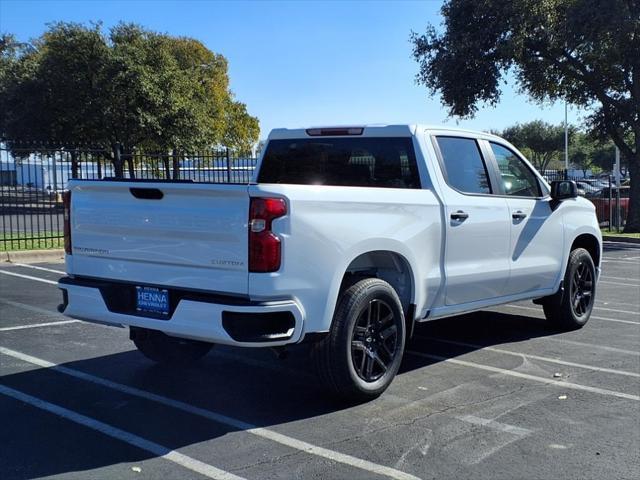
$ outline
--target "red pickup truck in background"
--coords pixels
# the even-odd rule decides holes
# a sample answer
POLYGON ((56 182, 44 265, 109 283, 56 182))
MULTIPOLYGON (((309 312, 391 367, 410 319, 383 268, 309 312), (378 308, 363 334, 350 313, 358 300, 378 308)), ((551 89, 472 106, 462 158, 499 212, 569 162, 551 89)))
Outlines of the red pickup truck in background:
MULTIPOLYGON (((617 188, 613 187, 614 188, 605 188, 601 190, 597 196, 588 198, 595 204, 598 220, 601 226, 610 224, 610 215, 612 215, 615 221, 615 213, 617 188)), ((628 209, 629 203, 630 187, 626 186, 620 186, 620 209, 621 227, 625 222, 628 209)))

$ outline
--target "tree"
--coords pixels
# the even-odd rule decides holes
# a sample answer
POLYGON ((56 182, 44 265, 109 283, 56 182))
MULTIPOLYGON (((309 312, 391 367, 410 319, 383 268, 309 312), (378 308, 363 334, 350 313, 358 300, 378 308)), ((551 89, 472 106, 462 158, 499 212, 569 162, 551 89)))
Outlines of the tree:
POLYGON ((235 150, 240 155, 249 155, 258 138, 260 131, 257 119, 248 115, 245 104, 235 101, 231 101, 227 108, 226 130, 223 137, 224 139, 223 143, 230 148, 235 150))
POLYGON ((564 148, 564 127, 561 125, 555 126, 540 120, 534 121, 522 124, 517 124, 504 130, 500 135, 520 149, 527 151, 529 159, 538 171, 543 172, 547 169, 550 162, 555 158, 559 157, 564 148))
POLYGON ((495 106, 501 95, 500 83, 505 76, 512 72, 521 90, 540 102, 560 100, 588 108, 591 113, 587 122, 590 130, 601 138, 610 138, 626 157, 631 175, 631 197, 625 232, 640 232, 640 0, 610 0, 604 8, 600 0, 449 0, 443 5, 444 31, 439 32, 431 25, 423 35, 412 33, 413 53, 419 65, 417 80, 432 92, 439 92, 451 115, 463 117, 473 116, 481 102, 495 106))
POLYGON ((155 151, 173 154, 173 176, 177 178, 179 161, 184 152, 221 145, 233 122, 240 124, 234 142, 250 146, 258 140, 258 120, 248 114, 245 106, 234 100, 229 85, 226 58, 212 52, 197 40, 156 33, 134 24, 118 24, 105 35, 99 23, 89 26, 73 23, 55 23, 40 37, 26 48, 19 45, 12 36, 4 36, 0 41, 0 103, 4 113, 0 125, 0 137, 5 140, 18 139, 58 144, 72 153, 78 144, 88 144, 110 150, 116 176, 123 176, 124 162, 128 167, 130 176, 134 175, 134 152, 139 151, 155 151))
POLYGON ((569 153, 569 160, 571 165, 582 170, 583 176, 587 177, 587 171, 593 167, 593 153, 596 146, 594 141, 586 133, 577 131, 571 138, 569 153))

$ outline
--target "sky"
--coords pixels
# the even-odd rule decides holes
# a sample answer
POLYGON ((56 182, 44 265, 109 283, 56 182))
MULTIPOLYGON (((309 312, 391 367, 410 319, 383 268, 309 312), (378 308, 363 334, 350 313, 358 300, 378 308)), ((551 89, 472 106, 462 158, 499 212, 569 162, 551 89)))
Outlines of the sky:
MULTIPOLYGON (((247 104, 248 111, 259 118, 262 138, 273 128, 285 127, 290 128, 314 126, 411 123, 443 124, 478 130, 502 129, 513 124, 539 119, 558 124, 564 121, 564 104, 541 106, 518 94, 514 82, 510 79, 497 106, 481 106, 474 119, 460 120, 450 118, 440 99, 415 82, 418 65, 412 57, 411 31, 423 33, 428 24, 441 25, 440 1, 253 1, 87 0, 0 0, 0 33, 14 33, 22 42, 40 36, 49 22, 62 21, 84 22, 101 21, 107 29, 121 21, 138 23, 149 29, 173 35, 193 37, 203 42, 211 50, 228 58, 231 88, 237 99, 247 104)), ((569 123, 581 122, 581 113, 569 108, 569 123)))

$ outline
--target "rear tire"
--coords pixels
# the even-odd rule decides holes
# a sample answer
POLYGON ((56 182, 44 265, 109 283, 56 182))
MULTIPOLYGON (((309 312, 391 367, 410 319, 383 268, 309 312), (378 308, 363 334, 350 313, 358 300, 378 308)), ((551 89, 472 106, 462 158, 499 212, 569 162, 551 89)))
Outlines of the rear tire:
POLYGON ((593 308, 596 290, 596 272, 594 263, 588 251, 582 248, 577 248, 570 253, 562 289, 554 295, 545 299, 542 303, 546 319, 556 327, 565 330, 575 330, 583 327, 589 319, 593 308))
POLYGON ((171 365, 182 366, 191 364, 198 360, 207 354, 214 345, 211 343, 174 337, 172 337, 160 331, 131 327, 131 339, 140 352, 149 359, 157 363, 164 365, 171 365))
POLYGON ((366 401, 376 398, 386 390, 395 376, 401 364, 406 335, 406 329, 402 305, 395 290, 385 281, 375 278, 368 278, 357 282, 345 290, 339 297, 330 332, 322 341, 314 346, 312 352, 320 377, 330 390, 340 397, 352 401, 366 401))

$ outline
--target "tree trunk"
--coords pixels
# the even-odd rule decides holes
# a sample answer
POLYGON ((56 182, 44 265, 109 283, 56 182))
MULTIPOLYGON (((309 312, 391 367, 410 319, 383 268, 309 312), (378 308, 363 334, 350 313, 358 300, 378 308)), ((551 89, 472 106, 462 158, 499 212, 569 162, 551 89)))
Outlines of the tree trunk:
POLYGON ((74 150, 73 149, 70 153, 71 163, 71 175, 73 179, 77 179, 78 177, 78 152, 74 150))
POLYGON ((173 167, 173 179, 175 180, 179 179, 179 154, 177 149, 173 149, 172 161, 173 167))
POLYGON ((626 224, 624 229, 624 233, 640 233, 640 151, 636 151, 633 155, 627 158, 627 165, 630 175, 630 190, 629 207, 627 213, 626 224))
POLYGON ((112 144, 113 156, 114 174, 116 178, 124 178, 124 173, 123 162, 121 154, 121 147, 119 143, 112 144))
POLYGON ((164 173, 165 179, 169 180, 171 177, 171 173, 168 156, 164 155, 163 154, 162 160, 164 169, 164 173))
POLYGON ((102 165, 100 155, 97 155, 96 157, 97 171, 97 179, 102 179, 102 165))
POLYGON ((132 152, 128 151, 126 155, 126 161, 128 168, 129 174, 129 178, 134 179, 135 177, 135 172, 134 165, 133 156, 132 152))

